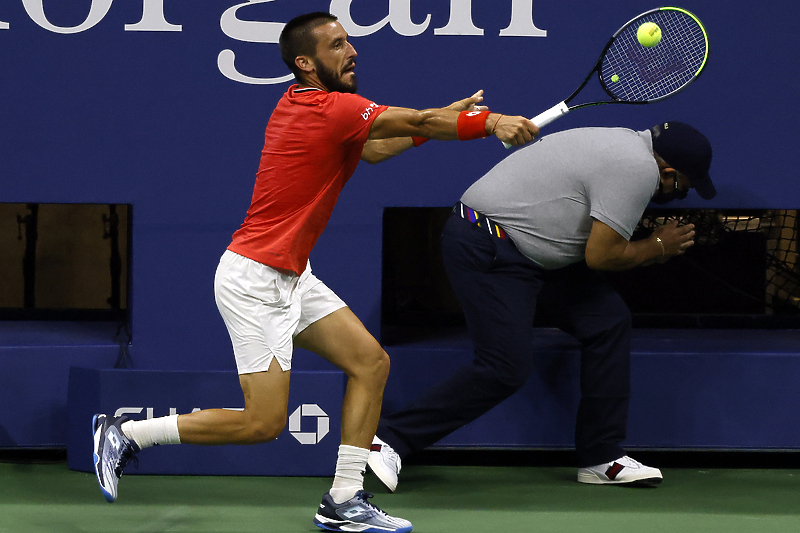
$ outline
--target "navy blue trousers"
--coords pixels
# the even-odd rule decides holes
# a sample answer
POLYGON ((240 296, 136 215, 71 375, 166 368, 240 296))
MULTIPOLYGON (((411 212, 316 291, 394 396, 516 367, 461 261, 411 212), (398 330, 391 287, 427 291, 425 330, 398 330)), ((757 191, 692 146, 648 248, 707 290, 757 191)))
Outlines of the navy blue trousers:
POLYGON ((462 305, 474 350, 472 363, 458 369, 446 379, 428 390, 401 411, 386 415, 381 420, 377 434, 403 457, 428 446, 482 415, 521 388, 534 370, 533 323, 537 311, 546 314, 548 323, 575 337, 581 344, 580 401, 576 422, 575 441, 579 468, 615 460, 624 455, 621 442, 625 439, 630 388, 630 312, 619 295, 598 272, 592 271, 583 262, 555 270, 544 270, 523 256, 510 241, 491 236, 486 230, 454 214, 447 222, 442 236, 442 254, 449 279, 462 305))

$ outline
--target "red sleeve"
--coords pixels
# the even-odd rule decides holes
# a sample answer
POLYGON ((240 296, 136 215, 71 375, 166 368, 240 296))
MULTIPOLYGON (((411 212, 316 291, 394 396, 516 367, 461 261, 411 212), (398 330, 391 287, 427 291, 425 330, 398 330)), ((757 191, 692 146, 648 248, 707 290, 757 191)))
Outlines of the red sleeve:
POLYGON ((334 130, 345 140, 363 145, 366 141, 373 122, 377 116, 388 108, 388 106, 375 104, 374 102, 355 94, 343 93, 331 93, 330 105, 327 111, 328 117, 335 123, 334 130))

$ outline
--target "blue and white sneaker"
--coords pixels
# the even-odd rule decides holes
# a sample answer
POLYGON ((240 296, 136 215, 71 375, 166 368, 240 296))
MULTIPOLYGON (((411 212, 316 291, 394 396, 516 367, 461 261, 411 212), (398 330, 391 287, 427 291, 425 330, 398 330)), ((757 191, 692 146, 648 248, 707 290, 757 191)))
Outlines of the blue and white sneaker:
POLYGON ((413 528, 409 521, 391 516, 372 504, 367 500, 374 495, 361 490, 351 499, 340 504, 334 503, 329 494, 325 494, 313 521, 319 528, 330 531, 345 532, 384 533, 388 532, 401 533, 410 533, 413 528))
POLYGON ((141 450, 134 442, 126 437, 120 429, 120 425, 128 419, 124 416, 118 417, 110 417, 104 414, 95 414, 92 421, 93 435, 93 461, 99 485, 107 501, 112 504, 117 498, 117 486, 124 469, 131 460, 138 461, 134 455, 141 450))

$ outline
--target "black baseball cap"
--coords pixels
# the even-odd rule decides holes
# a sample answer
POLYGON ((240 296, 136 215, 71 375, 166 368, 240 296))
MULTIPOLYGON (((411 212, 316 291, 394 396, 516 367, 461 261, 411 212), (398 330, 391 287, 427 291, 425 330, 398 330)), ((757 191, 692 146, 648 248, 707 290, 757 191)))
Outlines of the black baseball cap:
POLYGON ((700 197, 706 200, 713 199, 717 193, 709 175, 709 171, 712 157, 712 149, 710 143, 706 137, 690 125, 681 122, 671 121, 654 126, 651 130, 654 151, 672 167, 689 178, 691 185, 697 192, 700 197))

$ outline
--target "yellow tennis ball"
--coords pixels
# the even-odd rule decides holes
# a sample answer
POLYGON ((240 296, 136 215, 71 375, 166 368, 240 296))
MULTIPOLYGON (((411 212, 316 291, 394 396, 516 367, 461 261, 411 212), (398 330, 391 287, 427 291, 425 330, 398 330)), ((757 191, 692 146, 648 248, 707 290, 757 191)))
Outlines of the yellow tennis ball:
POLYGON ((637 34, 637 38, 640 44, 646 47, 654 47, 660 43, 662 36, 661 28, 656 24, 651 22, 647 22, 638 27, 637 34))

